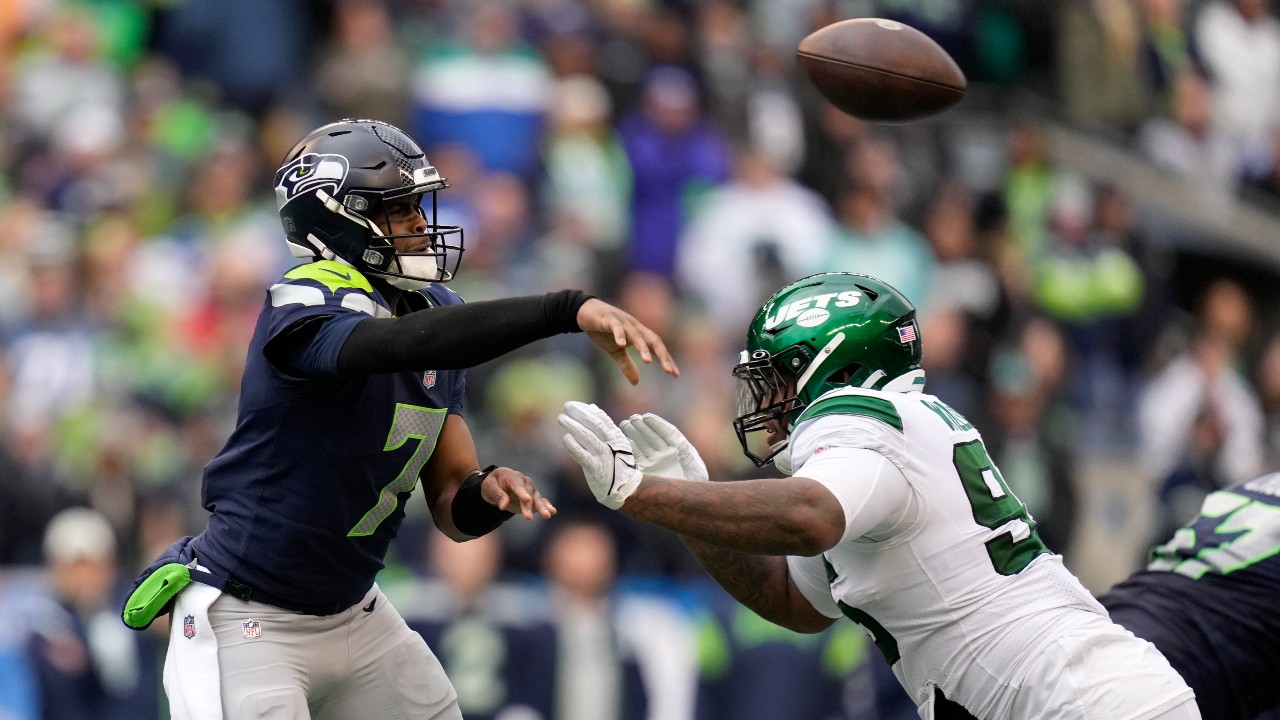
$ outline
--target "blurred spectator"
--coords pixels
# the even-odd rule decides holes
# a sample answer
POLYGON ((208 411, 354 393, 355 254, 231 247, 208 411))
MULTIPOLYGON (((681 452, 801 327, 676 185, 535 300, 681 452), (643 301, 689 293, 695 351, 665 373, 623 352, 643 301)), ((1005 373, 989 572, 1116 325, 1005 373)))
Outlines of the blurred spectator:
POLYGON ((1206 293, 1197 334, 1187 349, 1161 369, 1147 385, 1137 410, 1144 472, 1158 490, 1161 514, 1157 534, 1167 534, 1194 514, 1205 494, 1252 476, 1264 466, 1263 418, 1257 395, 1248 385, 1236 364, 1241 346, 1252 329, 1252 311, 1242 290, 1229 280, 1218 280, 1206 293))
MULTIPOLYGON (((539 55, 520 38, 516 10, 504 3, 492 0, 461 7, 463 25, 457 34, 458 40, 438 44, 420 63, 414 74, 412 134, 427 148, 444 143, 460 143, 474 153, 484 169, 531 178, 537 168, 539 140, 552 89, 548 69, 539 55)), ((449 168, 440 166, 447 178, 449 168)))
POLYGON ((1176 78, 1192 69, 1193 62, 1189 32, 1189 24, 1183 0, 1142 0, 1141 4, 1144 29, 1144 48, 1146 56, 1147 74, 1152 90, 1157 94, 1152 109, 1157 115, 1162 114, 1173 104, 1171 96, 1175 91, 1176 78))
POLYGON ((127 587, 117 570, 115 535, 105 518, 90 510, 74 507, 54 517, 45 533, 44 548, 53 597, 34 620, 30 653, 39 688, 43 720, 134 720, 158 715, 160 642, 150 633, 133 633, 119 621, 119 608, 127 587))
MULTIPOLYGON (((492 462, 502 466, 519 468, 536 481, 541 492, 562 510, 570 510, 573 504, 565 487, 571 481, 564 475, 562 459, 547 450, 560 441, 561 430, 554 420, 566 401, 593 395, 592 379, 587 369, 572 357, 562 354, 531 357, 519 357, 504 364, 490 376, 478 405, 484 405, 488 422, 477 423, 475 431, 478 446, 493 448, 492 462)), ((540 544, 546 525, 528 523, 503 527, 504 568, 517 573, 532 574, 538 572, 540 544)))
POLYGON ((1129 131, 1135 129, 1147 110, 1149 85, 1142 53, 1142 22, 1137 4, 1129 0, 1067 0, 1059 4, 1060 11, 1057 57, 1061 99, 1071 119, 1085 123, 1099 123, 1129 131))
POLYGON ((1217 127, 1210 101, 1210 85, 1198 72, 1189 68, 1179 72, 1171 80, 1171 109, 1168 117, 1158 116, 1147 121, 1139 134, 1138 145, 1145 156, 1158 167, 1186 179, 1201 188, 1212 198, 1224 200, 1233 193, 1240 174, 1240 160, 1237 145, 1217 127))
POLYGON ((897 288, 917 306, 928 306, 936 260, 924 237, 899 217, 895 194, 899 187, 902 170, 894 143, 883 137, 867 139, 855 147, 850 160, 853 186, 842 194, 836 209, 840 224, 821 270, 863 273, 881 279, 897 288))
POLYGON ((321 61, 315 70, 317 93, 332 119, 345 118, 375 118, 399 127, 407 126, 410 61, 403 47, 396 42, 390 8, 384 0, 339 0, 334 7, 333 43, 320 57, 321 61))
POLYGON ((696 672, 693 636, 687 620, 670 604, 659 599, 619 593, 615 587, 616 553, 613 538, 601 524, 564 518, 553 529, 544 556, 544 571, 548 580, 554 621, 558 632, 556 697, 556 720, 690 720, 695 712, 696 672))
POLYGON ((216 3, 184 2, 164 4, 155 19, 155 45, 167 56, 174 60, 185 76, 210 80, 228 102, 256 114, 266 109, 272 102, 298 96, 304 89, 308 65, 313 59, 313 42, 317 35, 308 3, 304 0, 276 0, 266 3, 249 0, 224 0, 216 3))
POLYGON ((1271 14, 1271 0, 1210 0, 1195 19, 1194 35, 1198 53, 1212 84, 1213 92, 1214 124, 1232 140, 1245 170, 1269 162, 1269 144, 1280 119, 1280 22, 1271 14))
POLYGON ((1059 177, 1051 213, 1051 232, 1044 252, 1033 265, 1035 281, 1034 296, 1039 307, 1064 328, 1076 368, 1071 397, 1074 408, 1082 414, 1088 434, 1083 440, 1094 445, 1115 443, 1122 428, 1128 383, 1122 360, 1123 348, 1122 319, 1134 313, 1142 301, 1142 277, 1136 262, 1121 243, 1125 238, 1098 229, 1095 191, 1082 180, 1071 175, 1059 177))
POLYGON ((733 181, 710 192, 681 235, 676 261, 677 275, 687 296, 699 304, 715 323, 733 333, 744 332, 753 312, 773 290, 795 279, 817 272, 828 253, 834 227, 830 212, 819 196, 782 174, 771 157, 761 149, 753 148, 740 152, 733 181))
POLYGON ((1254 373, 1254 381, 1264 415, 1266 463, 1267 468, 1280 466, 1280 334, 1273 334, 1266 343, 1254 373))
POLYGON ((929 341, 923 348, 922 366, 926 372, 928 392, 939 397, 971 422, 986 427, 986 378, 968 366, 969 325, 964 314, 957 307, 936 305, 918 317, 923 332, 928 333, 929 341))
POLYGON ((556 82, 551 118, 551 127, 543 146, 543 160, 548 182, 542 198, 547 207, 547 215, 559 225, 572 224, 586 248, 603 252, 617 250, 625 240, 629 221, 628 211, 632 188, 631 169, 617 134, 611 126, 612 104, 604 85, 592 77, 580 75, 560 79, 556 82))
POLYGON ((1048 220, 1056 183, 1056 171, 1047 154, 1043 129, 1029 123, 1018 123, 1008 131, 1009 168, 1004 180, 1004 198, 1009 220, 1010 241, 1020 256, 1017 260, 1024 265, 1031 265, 1043 249, 1048 220))
POLYGON ((703 117, 694 79, 687 71, 673 67, 657 67, 645 79, 641 110, 623 117, 619 123, 619 133, 634 173, 634 184, 630 234, 630 264, 632 268, 670 277, 674 275, 678 242, 682 228, 708 190, 727 179, 730 172, 730 154, 722 133, 703 117))
MULTIPOLYGON (((935 308, 953 308, 962 315, 966 339, 960 360, 969 376, 976 378, 985 377, 996 344, 1009 321, 1008 301, 996 268, 998 247, 1006 241, 1002 234, 1002 208, 992 208, 990 199, 977 208, 969 191, 953 180, 940 187, 924 224, 924 229, 938 262, 929 306, 921 309, 922 316, 929 317, 935 308)), ((930 373, 931 385, 936 375, 930 373)))
MULTIPOLYGON (((746 14, 737 4, 723 0, 713 0, 702 4, 697 9, 696 25, 699 72, 706 82, 708 99, 708 115, 721 127, 733 134, 744 128, 747 115, 747 95, 756 76, 752 67, 753 44, 746 14)), ((741 135, 735 135, 734 140, 743 140, 741 135)))
POLYGON ((870 132, 867 124, 837 109, 825 101, 819 101, 816 108, 807 115, 805 153, 798 177, 801 183, 818 193, 833 207, 847 187, 847 159, 853 154, 855 146, 870 132))
POLYGON ((494 582, 502 568, 502 542, 500 531, 458 544, 436 532, 427 532, 428 556, 433 580, 422 586, 407 585, 388 594, 412 629, 420 633, 438 657, 458 694, 458 704, 467 720, 553 717, 556 634, 552 626, 529 610, 534 605, 523 589, 494 582))
POLYGON ((78 285, 77 250, 71 228, 50 214, 37 217, 27 230, 30 234, 24 257, 30 280, 30 315, 10 329, 0 341, 0 348, 7 354, 10 380, 5 415, 5 424, 14 439, 14 450, 21 461, 31 466, 51 466, 56 461, 60 424, 89 405, 97 393, 94 340, 95 332, 81 313, 78 285))
POLYGON ((781 718, 796 720, 876 720, 870 670, 866 665, 869 646, 866 636, 852 623, 837 623, 823 633, 805 635, 786 630, 759 617, 716 586, 708 589, 711 594, 707 611, 701 617, 698 630, 701 674, 698 717, 707 720, 775 720, 781 718))
POLYGON ((1016 341, 995 356, 991 368, 990 423, 984 435, 989 452, 1014 493, 1026 506, 1037 522, 1037 529, 1047 546, 1056 552, 1070 554, 1076 530, 1079 501, 1076 479, 1077 465, 1075 436, 1071 415, 1060 399, 1058 386, 1063 350, 1061 337, 1051 325, 1043 321, 1035 321, 1026 327, 1016 341), (1042 359, 1037 367, 1031 359, 1032 353, 1047 357, 1049 371, 1042 359), (1060 371, 1052 375, 1054 366, 1060 371))
POLYGON ((20 58, 14 72, 13 102, 7 108, 18 120, 20 129, 40 142, 60 150, 96 154, 113 152, 123 140, 124 128, 121 121, 125 98, 122 80, 118 70, 102 59, 99 46, 100 29, 91 13, 76 5, 63 5, 44 29, 44 36, 36 38, 36 50, 20 58))

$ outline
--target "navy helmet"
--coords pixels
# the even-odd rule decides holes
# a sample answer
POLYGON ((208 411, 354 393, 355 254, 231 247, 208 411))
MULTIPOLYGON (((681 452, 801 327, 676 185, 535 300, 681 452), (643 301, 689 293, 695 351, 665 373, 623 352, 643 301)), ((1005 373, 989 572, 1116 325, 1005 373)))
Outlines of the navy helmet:
POLYGON ((436 224, 436 192, 449 186, 416 143, 400 129, 381 121, 348 119, 318 127, 290 149, 274 178, 278 209, 289 247, 295 257, 339 260, 404 290, 420 289, 433 282, 446 282, 456 274, 463 250, 463 231, 457 226, 436 224), (391 211, 399 202, 410 202, 426 223, 420 232, 390 234, 391 211), (396 239, 421 237, 425 242, 404 252, 396 249, 396 239), (429 217, 422 205, 427 194, 432 197, 429 217))

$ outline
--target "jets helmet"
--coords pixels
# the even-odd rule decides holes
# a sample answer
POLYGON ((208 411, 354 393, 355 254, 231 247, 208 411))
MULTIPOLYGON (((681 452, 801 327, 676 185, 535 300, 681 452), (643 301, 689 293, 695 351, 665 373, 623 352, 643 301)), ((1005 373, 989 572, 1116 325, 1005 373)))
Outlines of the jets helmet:
POLYGON ((841 387, 883 388, 888 382, 920 367, 921 346, 913 304, 889 284, 867 275, 847 273, 824 273, 803 278, 782 288, 766 301, 749 325, 745 350, 733 372, 738 381, 738 415, 733 425, 746 455, 759 466, 769 463, 786 447, 786 441, 774 443, 766 455, 757 455, 749 447, 748 434, 766 429, 766 424, 777 420, 776 427, 789 429, 807 406, 826 392, 841 387))
POLYGON ((464 246, 462 228, 436 223, 436 192, 449 186, 416 143, 400 129, 380 121, 347 119, 316 128, 289 151, 275 176, 276 201, 289 246, 295 257, 340 260, 406 291, 420 289, 433 282, 445 282, 455 276, 464 246), (391 234, 392 207, 409 202, 425 222, 421 232, 391 234), (394 241, 404 238, 422 238, 421 246, 400 252, 394 241), (429 218, 421 203, 428 193, 432 199, 429 218))

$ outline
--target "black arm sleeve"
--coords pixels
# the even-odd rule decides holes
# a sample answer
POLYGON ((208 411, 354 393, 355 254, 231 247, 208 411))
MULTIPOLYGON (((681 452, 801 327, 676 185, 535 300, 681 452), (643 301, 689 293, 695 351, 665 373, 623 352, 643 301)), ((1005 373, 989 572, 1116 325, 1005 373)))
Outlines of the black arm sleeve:
POLYGON ((576 318, 579 309, 591 296, 579 290, 566 290, 541 296, 521 297, 434 308, 413 312, 397 318, 369 319, 362 321, 351 331, 338 356, 337 365, 339 373, 346 376, 431 369, 436 370, 464 369, 486 362, 539 339, 562 333, 579 331, 576 318))

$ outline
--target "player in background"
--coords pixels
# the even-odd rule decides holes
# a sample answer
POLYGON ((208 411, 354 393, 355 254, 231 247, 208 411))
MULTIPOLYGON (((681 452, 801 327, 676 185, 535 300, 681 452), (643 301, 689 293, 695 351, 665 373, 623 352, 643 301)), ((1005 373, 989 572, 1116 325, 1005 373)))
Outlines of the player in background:
POLYGON ((1273 473, 1211 493, 1205 498, 1199 515, 1175 533, 1170 541, 1154 549, 1148 566, 1098 598, 1114 621, 1156 645, 1193 689, 1203 717, 1215 720, 1250 720, 1280 705, 1280 618, 1276 605, 1280 592, 1280 474, 1273 473))
POLYGON ((513 515, 551 517, 556 510, 529 478, 512 468, 481 468, 462 410, 465 369, 556 333, 583 331, 616 361, 631 383, 639 380, 627 347, 679 374, 661 339, 628 314, 578 290, 468 304, 442 285, 456 273, 463 248, 463 229, 435 223, 435 193, 448 185, 412 139, 388 123, 346 119, 312 131, 289 152, 275 176, 275 193, 289 248, 304 260, 269 289, 247 354, 236 429, 205 471, 202 502, 211 515, 202 534, 176 542, 146 573, 124 609, 125 624, 141 629, 176 602, 164 677, 175 720, 191 718, 460 718, 455 691, 429 648, 385 599, 373 581, 404 516, 404 504, 420 479, 436 528, 458 542, 487 534, 513 515))
POLYGON ((843 615, 863 626, 925 718, 981 718, 985 720, 1054 720, 1070 718, 1193 720, 1200 717, 1191 691, 1155 647, 1108 620, 1106 612, 1038 537, 1034 521, 989 457, 976 428, 924 389, 920 339, 912 303, 887 284, 865 275, 826 273, 799 280, 777 291, 754 316, 736 375, 741 387, 736 429, 746 452, 757 464, 772 462, 791 478, 712 483, 696 451, 675 427, 654 415, 631 417, 619 429, 599 407, 570 402, 560 417, 566 447, 583 470, 600 503, 679 534, 710 575, 739 601, 772 622, 799 632, 819 632, 843 615), (770 449, 754 452, 748 435, 765 432, 770 449))

